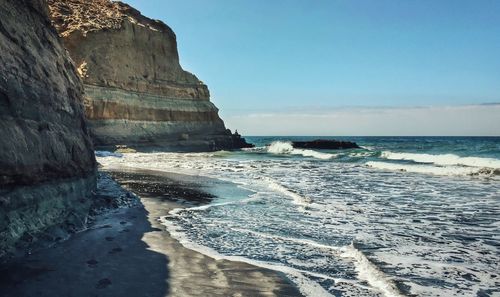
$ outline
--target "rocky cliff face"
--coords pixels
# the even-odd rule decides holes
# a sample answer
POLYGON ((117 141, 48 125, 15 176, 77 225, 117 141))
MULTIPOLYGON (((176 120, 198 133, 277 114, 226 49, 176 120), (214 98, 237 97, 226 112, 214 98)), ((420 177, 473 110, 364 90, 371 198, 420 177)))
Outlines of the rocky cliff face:
POLYGON ((82 85, 69 58, 49 20, 47 4, 42 0, 1 0, 0 5, 0 257, 12 248, 21 239, 31 240, 33 234, 50 226, 66 221, 75 226, 82 223, 88 210, 89 203, 87 198, 95 187, 95 171, 96 165, 90 136, 84 119, 82 85))
POLYGON ((140 145, 156 144, 166 146, 184 145, 191 148, 196 147, 200 149, 233 148, 242 145, 241 138, 231 135, 218 115, 218 110, 209 100, 210 96, 207 86, 190 73, 180 67, 175 34, 168 26, 161 22, 149 19, 141 15, 138 11, 123 3, 106 0, 48 0, 53 22, 77 67, 78 71, 84 82, 86 97, 86 114, 90 121, 95 143, 99 145, 115 145, 119 144, 140 145))

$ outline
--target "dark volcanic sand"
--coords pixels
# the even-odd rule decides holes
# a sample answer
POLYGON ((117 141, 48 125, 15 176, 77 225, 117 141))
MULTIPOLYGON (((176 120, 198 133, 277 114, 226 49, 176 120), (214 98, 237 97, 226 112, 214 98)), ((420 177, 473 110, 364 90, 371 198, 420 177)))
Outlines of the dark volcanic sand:
POLYGON ((180 175, 143 171, 139 172, 112 172, 113 176, 126 187, 141 197, 142 206, 118 209, 97 217, 94 226, 86 231, 76 234, 66 241, 0 267, 0 296, 20 297, 25 296, 147 296, 155 297, 170 296, 302 296, 296 287, 280 273, 243 263, 224 260, 216 260, 186 248, 170 236, 157 219, 172 209, 186 205, 197 205, 210 202, 214 197, 209 188, 220 186, 216 180, 180 175))

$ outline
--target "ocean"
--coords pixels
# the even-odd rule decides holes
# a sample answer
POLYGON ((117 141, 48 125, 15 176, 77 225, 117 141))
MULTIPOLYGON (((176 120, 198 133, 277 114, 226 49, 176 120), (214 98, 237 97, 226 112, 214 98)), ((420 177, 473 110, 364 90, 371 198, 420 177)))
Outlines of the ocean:
POLYGON ((232 152, 222 151, 210 153, 134 153, 121 155, 98 152, 98 161, 106 167, 123 166, 205 176, 232 182, 245 191, 245 195, 222 194, 209 205, 174 210, 161 218, 169 232, 185 246, 213 257, 241 261, 283 272, 308 296, 500 296, 500 137, 245 137, 255 148, 232 152), (288 142, 295 140, 312 140, 316 138, 355 141, 362 149, 334 150, 317 150, 295 149, 288 142))

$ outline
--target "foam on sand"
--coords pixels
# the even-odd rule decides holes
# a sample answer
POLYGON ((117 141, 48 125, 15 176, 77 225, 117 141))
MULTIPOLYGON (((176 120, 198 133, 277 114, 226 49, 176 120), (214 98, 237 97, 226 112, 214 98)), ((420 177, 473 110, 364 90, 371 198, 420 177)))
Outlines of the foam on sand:
MULTIPOLYGON (((329 297, 333 296, 330 294, 318 284, 308 278, 299 271, 293 268, 278 264, 255 260, 253 260, 239 256, 229 256, 223 255, 211 248, 192 242, 183 230, 174 224, 168 217, 160 218, 161 223, 166 227, 171 236, 180 242, 184 247, 195 251, 220 261, 221 259, 238 262, 242 262, 263 268, 281 272, 287 275, 298 287, 302 294, 313 297, 329 297)), ((171 218, 178 215, 179 210, 175 209, 169 213, 171 218)))

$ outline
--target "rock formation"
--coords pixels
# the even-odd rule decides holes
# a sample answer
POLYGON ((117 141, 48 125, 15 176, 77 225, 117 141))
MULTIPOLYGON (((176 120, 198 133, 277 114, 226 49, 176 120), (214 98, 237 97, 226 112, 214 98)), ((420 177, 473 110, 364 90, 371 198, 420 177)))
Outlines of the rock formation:
POLYGON ((292 142, 293 147, 296 148, 319 149, 353 149, 360 148, 355 142, 345 141, 330 140, 320 139, 315 139, 317 140, 309 141, 296 141, 292 142))
POLYGON ((0 5, 0 257, 24 240, 29 242, 37 232, 56 224, 66 222, 76 228, 84 222, 90 203, 88 198, 95 187, 96 165, 91 140, 84 118, 82 85, 74 67, 51 24, 46 3, 42 0, 1 0, 0 5))
POLYGON ((90 122, 95 144, 99 146, 112 145, 159 145, 165 147, 185 146, 190 149, 217 149, 241 147, 247 144, 237 135, 231 135, 218 115, 218 110, 210 100, 209 90, 196 76, 182 69, 179 63, 175 33, 164 23, 144 17, 138 11, 124 3, 105 0, 48 0, 53 22, 72 58, 84 83, 85 93, 85 111, 90 122))

